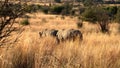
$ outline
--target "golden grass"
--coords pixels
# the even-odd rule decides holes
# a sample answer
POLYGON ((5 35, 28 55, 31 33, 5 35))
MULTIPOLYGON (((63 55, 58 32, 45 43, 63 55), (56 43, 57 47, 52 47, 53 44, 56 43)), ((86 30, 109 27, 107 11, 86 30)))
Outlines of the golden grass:
POLYGON ((33 19, 32 15, 30 19, 29 18, 31 25, 29 26, 24 26, 25 30, 21 35, 18 42, 15 43, 8 46, 2 47, 0 49, 0 68, 119 68, 120 66, 120 35, 118 31, 118 24, 110 24, 110 29, 111 33, 109 34, 104 34, 99 32, 99 27, 98 29, 97 25, 89 24, 86 22, 84 22, 84 26, 80 29, 83 33, 83 40, 82 42, 78 42, 77 40, 74 42, 67 42, 69 41, 59 44, 57 44, 55 39, 50 37, 42 38, 40 38, 38 33, 40 30, 48 28, 49 29, 54 29, 52 28, 59 29, 64 29, 62 28, 68 29, 72 28, 77 29, 76 23, 78 22, 77 18, 74 18, 66 17, 64 20, 60 18, 61 16, 56 17, 56 15, 46 15, 37 13, 37 14, 33 19), (46 23, 39 21, 43 19, 41 18, 45 18, 47 21, 46 23))

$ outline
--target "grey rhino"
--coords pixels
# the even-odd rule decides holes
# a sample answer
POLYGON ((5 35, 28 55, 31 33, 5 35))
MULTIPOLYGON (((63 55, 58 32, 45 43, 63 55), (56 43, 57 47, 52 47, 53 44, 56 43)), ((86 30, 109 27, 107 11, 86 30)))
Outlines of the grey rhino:
POLYGON ((41 30, 43 31, 39 32, 40 37, 45 37, 49 36, 56 37, 56 35, 58 31, 59 30, 51 29, 52 30, 44 29, 46 30, 41 30))
POLYGON ((83 36, 81 32, 81 31, 73 29, 65 29, 67 30, 63 29, 61 31, 60 29, 57 33, 57 38, 56 38, 58 42, 58 43, 63 42, 68 40, 71 41, 71 40, 74 41, 78 38, 80 40, 84 39, 83 38, 83 36))
POLYGON ((83 36, 81 32, 82 31, 77 30, 73 30, 71 33, 71 37, 73 40, 73 41, 77 39, 78 37, 78 40, 83 40, 83 36))

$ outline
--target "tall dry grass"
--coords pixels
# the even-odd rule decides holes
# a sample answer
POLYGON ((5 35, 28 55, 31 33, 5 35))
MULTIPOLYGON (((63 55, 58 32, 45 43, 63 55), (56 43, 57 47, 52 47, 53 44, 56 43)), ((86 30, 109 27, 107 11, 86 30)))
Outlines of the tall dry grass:
MULTIPOLYGON (((32 21, 36 21, 31 19, 30 19, 32 26, 31 24, 31 28, 28 26, 26 26, 26 29, 19 38, 19 41, 13 44, 1 47, 0 48, 0 68, 120 68, 120 35, 118 32, 117 28, 118 24, 110 24, 111 28, 110 29, 111 33, 109 34, 103 34, 99 32, 96 32, 98 28, 97 27, 97 26, 92 24, 84 23, 84 26, 80 29, 83 33, 83 40, 82 42, 78 42, 77 40, 74 42, 67 42, 69 41, 59 44, 57 44, 55 39, 50 37, 42 38, 40 38, 38 33, 40 28, 41 29, 48 28, 53 29, 51 28, 61 29, 65 27, 66 28, 71 28, 72 25, 76 30, 76 26, 74 22, 76 22, 76 20, 67 23, 68 20, 73 20, 68 18, 67 19, 58 21, 58 23, 57 24, 53 23, 53 22, 57 22, 56 18, 55 18, 51 25, 50 22, 44 24, 38 27, 38 24, 40 23, 35 24, 35 22, 33 23, 32 21), (57 25, 53 27, 50 27, 54 25, 57 25), (65 22, 63 23, 61 25, 61 22, 65 22)), ((52 20, 47 20, 50 21, 52 20)), ((48 15, 47 17, 49 17, 48 15)), ((53 15, 52 17, 54 17, 53 15)))
POLYGON ((100 34, 102 33, 93 34, 84 36, 84 40, 80 43, 76 40, 75 42, 67 42, 59 44, 57 44, 54 38, 52 38, 48 37, 43 39, 39 39, 36 33, 31 33, 29 30, 27 33, 26 31, 22 37, 21 37, 19 42, 18 42, 13 45, 10 45, 13 47, 5 48, 1 48, 0 53, 0 68, 119 68, 120 66, 120 39, 119 41, 120 35, 113 35, 115 34, 110 35, 100 34))

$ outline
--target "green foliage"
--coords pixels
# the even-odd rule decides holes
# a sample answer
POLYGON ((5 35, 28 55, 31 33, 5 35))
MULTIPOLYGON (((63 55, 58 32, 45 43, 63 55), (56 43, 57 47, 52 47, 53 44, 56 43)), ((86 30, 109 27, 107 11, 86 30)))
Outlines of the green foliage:
POLYGON ((48 13, 50 9, 50 7, 46 6, 42 6, 41 9, 45 14, 49 14, 48 13))
POLYGON ((50 13, 55 14, 57 14, 68 15, 72 13, 74 14, 74 11, 72 11, 72 4, 71 4, 67 2, 65 4, 61 5, 55 5, 50 7, 48 11, 50 11, 50 13))
POLYGON ((120 23, 120 7, 119 7, 116 15, 115 16, 115 22, 120 23))
POLYGON ((0 17, 3 17, 3 16, 6 17, 6 16, 10 16, 11 17, 14 16, 14 14, 16 14, 20 12, 20 10, 22 10, 21 13, 23 13, 25 10, 24 9, 25 8, 24 4, 22 5, 21 4, 13 4, 13 3, 8 3, 9 4, 3 5, 2 4, 0 5, 0 17), (21 9, 21 8, 23 8, 21 9), (23 9, 23 10, 22 9, 23 9))
POLYGON ((111 17, 111 21, 114 21, 115 17, 116 13, 117 15, 118 7, 116 6, 108 6, 110 7, 104 8, 109 14, 110 19, 111 17))
POLYGON ((70 14, 72 9, 73 5, 67 2, 63 4, 64 8, 64 11, 63 9, 61 13, 62 15, 66 15, 70 14))
POLYGON ((75 0, 78 2, 82 2, 82 0, 75 0))
POLYGON ((10 0, 2 0, 4 1, 0 1, 0 45, 3 45, 3 39, 4 41, 8 39, 4 39, 9 36, 10 36, 10 34, 15 30, 13 29, 12 28, 15 22, 15 19, 22 16, 26 14, 26 8, 27 4, 25 3, 21 3, 21 0, 18 4, 18 2, 14 3, 9 1, 10 0))
POLYGON ((52 14, 53 13, 56 14, 60 14, 64 8, 64 6, 60 6, 57 5, 53 6, 52 6, 50 10, 52 14))
POLYGON ((77 28, 82 28, 83 27, 83 23, 84 22, 80 21, 75 24, 77 24, 77 28))
POLYGON ((57 3, 61 3, 61 0, 53 0, 57 3))
POLYGON ((83 12, 85 12, 86 7, 85 9, 85 7, 80 7, 79 10, 81 15, 83 12))
POLYGON ((98 23, 101 28, 101 31, 104 33, 109 31, 108 28, 109 30, 108 26, 109 16, 107 12, 108 11, 106 11, 100 7, 99 8, 97 7, 93 7, 95 8, 90 8, 86 9, 86 10, 82 15, 82 19, 86 21, 88 21, 92 23, 98 23))
POLYGON ((70 14, 73 15, 75 15, 75 10, 71 10, 70 14))
POLYGON ((97 5, 103 3, 103 0, 82 0, 82 1, 84 5, 85 6, 89 6, 90 7, 94 5, 97 5))
POLYGON ((117 6, 110 6, 112 7, 108 7, 108 12, 109 10, 110 14, 115 15, 116 14, 118 9, 117 6))
POLYGON ((23 22, 22 20, 20 24, 25 26, 30 24, 28 20, 29 19, 24 19, 23 22))
POLYGON ((93 0, 84 0, 83 3, 85 6, 92 6, 94 4, 93 0))
POLYGON ((94 9, 89 8, 88 7, 82 15, 82 19, 86 21, 89 21, 93 23, 97 21, 96 13, 94 9))
POLYGON ((101 8, 99 8, 93 7, 95 8, 90 8, 86 9, 84 13, 82 14, 83 18, 83 20, 93 22, 99 22, 104 21, 108 21, 109 17, 108 12, 101 8))
POLYGON ((35 12, 36 12, 41 9, 41 6, 39 5, 30 4, 32 5, 27 5, 26 8, 26 12, 30 13, 35 12))

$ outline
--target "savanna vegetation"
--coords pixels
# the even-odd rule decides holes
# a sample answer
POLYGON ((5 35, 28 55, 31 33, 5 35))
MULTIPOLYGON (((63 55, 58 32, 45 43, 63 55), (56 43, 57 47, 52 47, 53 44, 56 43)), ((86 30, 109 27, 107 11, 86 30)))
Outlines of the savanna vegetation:
POLYGON ((47 5, 33 4, 29 4, 26 2, 22 3, 24 2, 18 1, 12 2, 8 0, 2 1, 4 0, 0 1, 0 42, 0 68, 119 68, 120 66, 120 7, 115 5, 114 6, 110 6, 104 5, 102 0, 83 0, 77 0, 81 3, 76 5, 72 2, 61 3, 60 0, 54 0, 58 3, 47 5), (55 38, 50 36, 45 37, 41 38, 39 35, 39 32, 45 29, 54 29, 58 30, 65 29, 76 29, 82 32, 83 38, 83 40, 79 41, 80 40, 70 41, 66 41, 58 44, 55 38))

